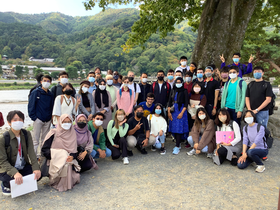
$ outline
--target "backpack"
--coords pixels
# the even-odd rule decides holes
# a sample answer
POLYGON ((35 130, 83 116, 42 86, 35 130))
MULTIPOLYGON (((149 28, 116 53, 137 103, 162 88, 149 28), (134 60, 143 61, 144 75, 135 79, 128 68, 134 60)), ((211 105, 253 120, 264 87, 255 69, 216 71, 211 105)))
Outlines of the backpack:
MULTIPOLYGON (((120 87, 119 92, 120 98, 122 95, 122 87, 121 89, 120 87)), ((132 95, 132 91, 129 87, 130 98, 132 95)))
MULTIPOLYGON (((267 107, 269 111, 269 115, 272 115, 274 113, 275 103, 276 96, 273 92, 272 98, 271 96, 271 101, 267 106, 267 107)), ((249 83, 248 88, 250 89, 255 82, 256 81, 253 81, 249 83)), ((263 86, 265 90, 268 88, 267 82, 265 82, 263 86)))
MULTIPOLYGON (((170 85, 167 81, 165 84, 166 84, 167 90, 167 97, 169 95, 170 85)), ((152 91, 154 94, 154 90, 155 88, 156 82, 153 82, 152 87, 152 91)))
MULTIPOLYGON (((245 80, 241 79, 239 82, 239 86, 241 90, 242 88, 242 82, 245 80)), ((228 85, 229 81, 229 80, 225 83, 224 88, 228 85)))
MULTIPOLYGON (((10 148, 10 156, 8 158, 8 162, 11 163, 12 147, 10 145, 10 135, 8 131, 6 131, 3 135, 5 142, 5 149, 7 152, 9 146, 10 148)), ((25 129, 21 129, 22 133, 23 132, 26 143, 26 147, 28 148, 28 135, 26 130, 25 129)))
MULTIPOLYGON (((200 101, 201 103, 202 97, 203 99, 204 94, 201 94, 200 97, 200 101)), ((189 95, 189 100, 191 96, 191 92, 189 95)), ((200 106, 200 102, 199 104, 200 106)))
MULTIPOLYGON (((266 128, 260 124, 258 124, 257 127, 257 134, 260 130, 261 126, 265 128, 265 136, 263 137, 264 147, 266 147, 265 144, 266 142, 267 148, 271 148, 273 144, 274 139, 273 138, 271 135, 270 131, 266 128)), ((243 126, 245 127, 245 131, 248 136, 248 125, 243 126)))

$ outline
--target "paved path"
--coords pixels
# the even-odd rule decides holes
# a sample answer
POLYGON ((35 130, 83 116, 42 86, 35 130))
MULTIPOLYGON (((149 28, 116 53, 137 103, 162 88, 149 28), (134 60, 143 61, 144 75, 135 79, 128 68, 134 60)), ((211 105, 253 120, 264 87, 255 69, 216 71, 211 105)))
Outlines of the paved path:
POLYGON ((7 209, 77 209, 169 209, 227 209, 266 209, 277 209, 279 190, 280 171, 279 170, 279 157, 280 141, 276 140, 273 147, 270 151, 269 160, 265 162, 266 167, 266 171, 261 174, 256 173, 251 165, 246 170, 240 170, 232 166, 227 162, 220 166, 214 165, 211 159, 206 158, 206 155, 192 156, 186 156, 187 149, 183 148, 180 154, 176 156, 172 155, 173 141, 167 140, 167 154, 163 157, 157 152, 148 151, 148 155, 141 155, 138 151, 134 150, 134 156, 130 158, 130 164, 125 166, 121 160, 113 161, 109 158, 102 160, 98 160, 99 170, 85 172, 81 177, 81 183, 75 186, 72 190, 65 192, 59 192, 49 187, 47 178, 42 179, 38 185, 39 191, 14 199, 0 195, 0 209, 7 209))

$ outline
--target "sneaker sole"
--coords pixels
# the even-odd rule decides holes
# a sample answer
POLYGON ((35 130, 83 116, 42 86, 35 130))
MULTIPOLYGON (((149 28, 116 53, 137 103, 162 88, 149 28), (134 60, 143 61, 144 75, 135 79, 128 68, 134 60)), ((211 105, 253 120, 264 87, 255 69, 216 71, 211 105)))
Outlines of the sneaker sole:
POLYGON ((151 149, 151 151, 155 152, 157 150, 155 149, 151 149))
POLYGON ((130 163, 123 163, 124 165, 128 165, 130 163))
POLYGON ((160 155, 165 155, 166 153, 167 152, 163 153, 160 153, 160 155))
POLYGON ((257 173, 261 173, 265 171, 265 167, 262 171, 256 171, 257 173))
POLYGON ((11 196, 11 193, 6 193, 2 192, 4 196, 11 196))

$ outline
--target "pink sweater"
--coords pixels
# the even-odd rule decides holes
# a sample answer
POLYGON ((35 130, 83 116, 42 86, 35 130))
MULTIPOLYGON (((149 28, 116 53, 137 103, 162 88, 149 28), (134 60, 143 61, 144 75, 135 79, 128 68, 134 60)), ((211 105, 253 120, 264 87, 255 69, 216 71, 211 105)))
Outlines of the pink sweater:
POLYGON ((120 91, 117 92, 117 103, 118 109, 122 109, 124 110, 126 114, 130 114, 132 111, 133 106, 134 102, 134 92, 132 89, 132 94, 130 97, 130 92, 128 91, 122 91, 122 94, 120 98, 120 93, 119 93, 120 91))

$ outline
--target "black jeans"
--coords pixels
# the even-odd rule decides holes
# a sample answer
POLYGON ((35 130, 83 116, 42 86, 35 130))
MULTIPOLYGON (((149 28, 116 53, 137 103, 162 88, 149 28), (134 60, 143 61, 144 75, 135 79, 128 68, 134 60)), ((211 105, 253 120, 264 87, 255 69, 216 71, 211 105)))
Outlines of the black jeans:
MULTIPOLYGON (((225 147, 221 146, 217 151, 217 152, 219 156, 220 164, 222 164, 226 159, 228 151, 227 150, 225 147)), ((237 158, 232 158, 231 163, 231 165, 236 166, 237 164, 238 158, 236 157, 237 158)), ((234 155, 236 154, 234 153, 233 153, 234 155)))
MULTIPOLYGON (((2 182, 4 186, 4 187, 9 188, 10 188, 10 181, 13 180, 14 180, 14 178, 10 176, 5 172, 6 173, 0 173, 0 179, 2 182)), ((29 175, 33 173, 33 172, 32 168, 30 164, 26 164, 24 168, 22 170, 18 170, 19 173, 23 176, 29 175)))
POLYGON ((116 145, 119 145, 119 148, 117 148, 111 145, 108 145, 108 148, 111 150, 112 154, 112 159, 115 160, 117 159, 122 155, 122 157, 127 157, 127 141, 125 137, 120 137, 122 138, 116 139, 113 140, 116 145), (121 152, 122 150, 122 153, 121 152))
POLYGON ((81 169, 80 173, 84 172, 85 171, 90 170, 93 166, 93 165, 90 159, 91 158, 90 154, 87 154, 85 158, 83 158, 85 159, 81 161, 77 159, 78 163, 81 167, 81 169))

